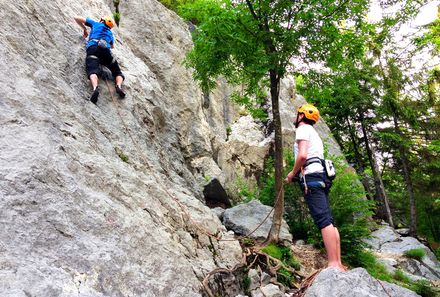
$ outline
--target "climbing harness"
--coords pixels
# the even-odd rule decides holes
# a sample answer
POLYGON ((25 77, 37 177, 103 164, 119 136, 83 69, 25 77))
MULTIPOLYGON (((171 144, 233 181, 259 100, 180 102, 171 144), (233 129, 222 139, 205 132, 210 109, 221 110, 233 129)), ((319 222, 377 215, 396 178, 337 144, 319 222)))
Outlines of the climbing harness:
POLYGON ((96 43, 99 46, 97 47, 106 48, 108 47, 107 45, 107 41, 103 39, 90 39, 89 42, 91 41, 96 43))
POLYGON ((336 177, 336 170, 332 160, 326 159, 322 159, 318 157, 312 157, 308 159, 307 159, 304 165, 304 167, 306 167, 314 163, 318 163, 321 164, 324 169, 324 171, 329 179, 332 180, 336 177))

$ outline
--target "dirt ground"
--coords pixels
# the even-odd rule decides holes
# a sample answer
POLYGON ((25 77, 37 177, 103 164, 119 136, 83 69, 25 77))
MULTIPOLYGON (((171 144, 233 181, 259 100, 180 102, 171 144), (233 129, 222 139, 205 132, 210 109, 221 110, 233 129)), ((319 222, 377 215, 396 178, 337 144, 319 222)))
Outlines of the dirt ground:
POLYGON ((291 247, 293 254, 301 264, 300 273, 307 277, 317 271, 317 270, 325 268, 327 264, 326 256, 324 252, 319 250, 311 245, 303 244, 298 244, 298 242, 292 245, 291 247))

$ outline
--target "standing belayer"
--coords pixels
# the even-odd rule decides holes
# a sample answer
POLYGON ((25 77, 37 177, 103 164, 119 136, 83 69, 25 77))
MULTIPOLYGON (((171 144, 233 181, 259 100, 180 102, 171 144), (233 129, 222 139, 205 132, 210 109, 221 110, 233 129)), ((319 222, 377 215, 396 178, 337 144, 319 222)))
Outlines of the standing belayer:
POLYGON ((87 75, 90 80, 93 89, 93 93, 90 97, 90 101, 96 104, 99 96, 98 76, 101 71, 101 65, 106 66, 111 72, 115 80, 115 89, 120 98, 124 98, 126 94, 122 88, 122 84, 124 77, 116 60, 113 56, 110 48, 114 48, 115 41, 111 30, 114 26, 114 20, 109 16, 101 17, 99 21, 95 21, 90 18, 85 18, 76 16, 74 18, 78 25, 83 28, 83 35, 86 39, 87 35, 89 38, 86 47, 87 56, 86 57, 86 67, 87 75), (90 35, 88 32, 86 26, 91 28, 90 35))
POLYGON ((328 267, 333 267, 345 272, 345 268, 341 262, 340 239, 338 230, 334 225, 334 221, 331 212, 329 204, 328 196, 331 184, 324 167, 324 149, 322 140, 313 126, 319 120, 319 112, 317 108, 310 104, 305 104, 298 108, 295 126, 296 126, 296 137, 294 146, 295 162, 293 169, 288 174, 286 178, 286 182, 291 182, 295 179, 298 180, 303 191, 305 200, 314 221, 321 232, 328 258, 328 267))

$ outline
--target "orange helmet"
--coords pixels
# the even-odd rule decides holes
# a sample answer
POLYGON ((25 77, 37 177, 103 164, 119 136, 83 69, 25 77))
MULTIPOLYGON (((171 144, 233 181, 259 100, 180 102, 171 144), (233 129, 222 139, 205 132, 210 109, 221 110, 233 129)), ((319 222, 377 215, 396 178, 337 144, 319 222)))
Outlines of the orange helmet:
POLYGON ((115 23, 114 22, 114 21, 111 16, 104 16, 100 18, 100 22, 103 22, 105 25, 111 29, 113 28, 115 23))
POLYGON ((305 104, 301 106, 297 109, 298 113, 303 113, 307 119, 314 121, 316 123, 318 120, 320 115, 318 109, 314 106, 310 104, 305 104))

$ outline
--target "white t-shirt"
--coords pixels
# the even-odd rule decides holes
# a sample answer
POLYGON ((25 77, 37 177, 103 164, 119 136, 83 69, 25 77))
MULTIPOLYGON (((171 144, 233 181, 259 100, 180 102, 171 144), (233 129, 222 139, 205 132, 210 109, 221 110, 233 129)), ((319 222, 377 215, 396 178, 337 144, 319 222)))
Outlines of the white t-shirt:
MULTIPOLYGON (((317 157, 324 160, 324 153, 323 142, 314 128, 314 127, 308 124, 304 124, 299 126, 296 130, 296 135, 294 147, 294 153, 296 158, 298 154, 298 145, 297 141, 304 140, 308 141, 307 160, 313 157, 317 157)), ((305 174, 308 174, 318 172, 323 172, 324 170, 323 166, 319 163, 312 163, 305 168, 305 174)))

